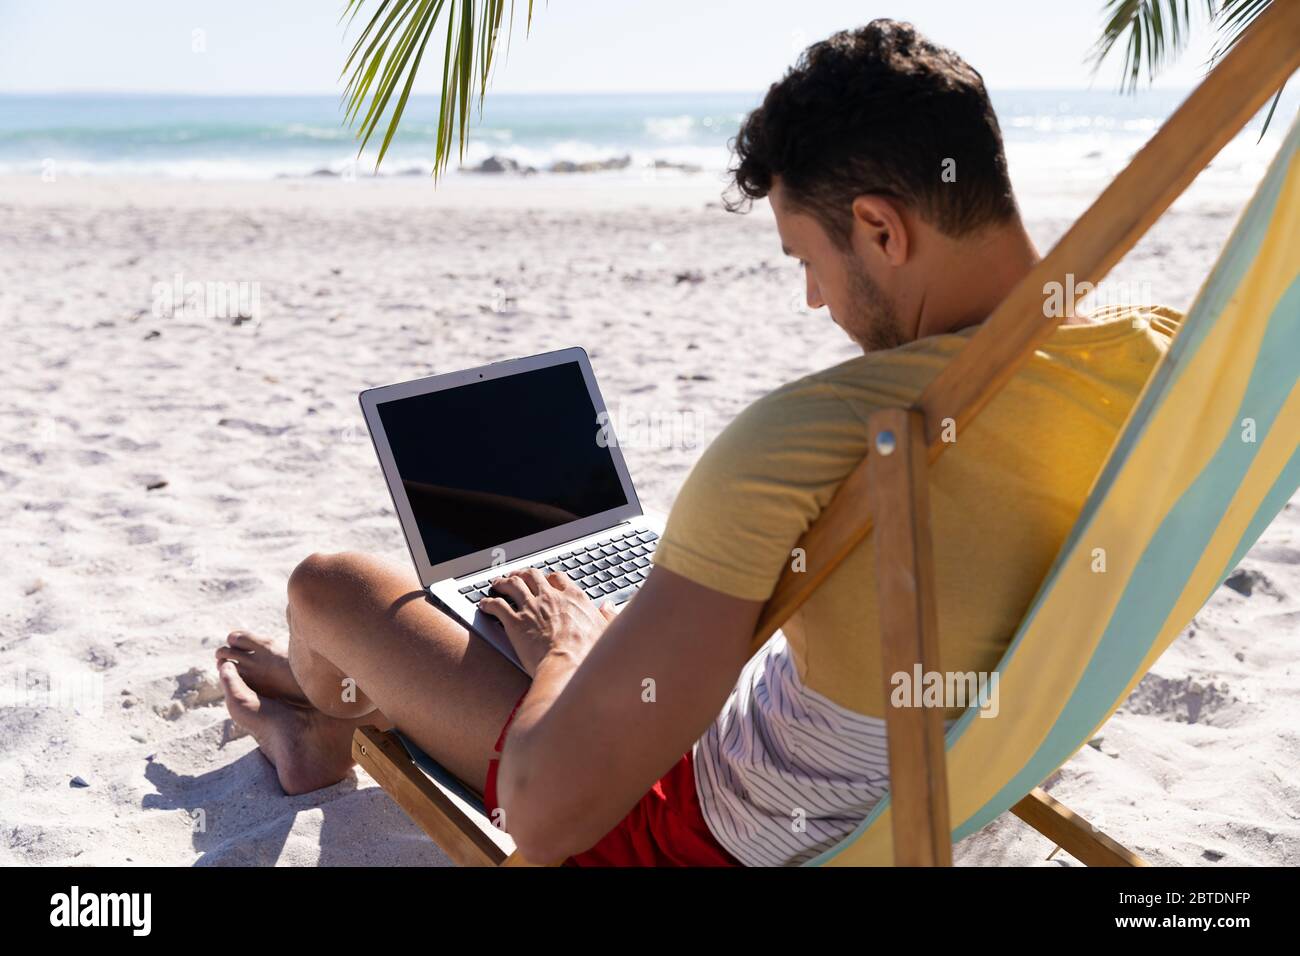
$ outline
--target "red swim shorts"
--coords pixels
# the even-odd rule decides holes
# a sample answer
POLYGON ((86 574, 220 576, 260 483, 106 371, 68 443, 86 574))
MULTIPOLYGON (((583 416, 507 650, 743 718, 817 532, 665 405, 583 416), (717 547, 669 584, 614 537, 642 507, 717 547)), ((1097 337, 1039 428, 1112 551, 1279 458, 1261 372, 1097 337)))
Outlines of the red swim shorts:
MULTIPOLYGON (((697 798, 691 756, 688 751, 637 803, 621 821, 591 848, 565 860, 565 866, 654 867, 689 866, 742 866, 717 842, 705 823, 697 798)), ((496 788, 499 759, 490 760, 483 794, 488 816, 492 817, 498 808, 496 788)), ((522 701, 522 696, 506 721, 494 749, 499 754, 502 750, 508 729, 522 701)))

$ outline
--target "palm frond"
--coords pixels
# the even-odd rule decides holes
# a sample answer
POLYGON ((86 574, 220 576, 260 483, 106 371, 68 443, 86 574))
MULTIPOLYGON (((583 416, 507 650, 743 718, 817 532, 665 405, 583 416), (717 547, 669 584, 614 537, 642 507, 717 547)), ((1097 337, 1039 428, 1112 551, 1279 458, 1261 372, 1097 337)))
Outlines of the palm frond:
MULTIPOLYGON (((464 156, 472 98, 477 97, 481 109, 508 0, 377 0, 376 8, 355 42, 339 77, 352 72, 343 92, 345 123, 357 124, 358 156, 387 117, 387 123, 375 164, 377 170, 387 152, 405 111, 426 48, 445 15, 446 31, 433 175, 437 177, 449 163, 454 139, 458 142, 460 158, 464 156), (398 98, 388 110, 396 92, 398 98)), ((366 0, 348 0, 342 15, 351 24, 366 4, 366 0)), ((526 29, 531 27, 533 0, 528 0, 526 29)), ((508 1, 510 26, 514 20, 515 0, 508 1)))
MULTIPOLYGON (((1224 0, 1215 18, 1215 24, 1220 34, 1211 55, 1209 65, 1214 65, 1235 46, 1251 23, 1270 6, 1273 0, 1224 0)), ((1277 92, 1272 101, 1262 126, 1259 139, 1261 141, 1267 131, 1286 85, 1285 84, 1277 92)))
MULTIPOLYGON (((1192 4, 1187 0, 1109 0, 1105 8, 1106 23, 1091 57, 1095 73, 1103 61, 1121 40, 1124 56, 1120 87, 1122 93, 1135 91, 1145 64, 1148 82, 1185 47, 1192 29, 1193 7, 1200 9, 1202 0, 1192 4)), ((1206 15, 1219 34, 1207 67, 1212 68, 1240 39, 1245 31, 1274 0, 1216 0, 1203 0, 1206 15)), ((1279 89, 1265 118, 1260 137, 1262 141, 1284 90, 1279 89)))
POLYGON ((1116 46, 1120 45, 1125 54, 1121 76, 1121 91, 1134 91, 1144 68, 1149 81, 1185 47, 1193 26, 1194 10, 1203 7, 1208 17, 1215 16, 1215 0, 1119 0, 1108 0, 1103 15, 1106 19, 1102 34, 1095 46, 1091 58, 1095 72, 1116 46))
POLYGON ((1215 25, 1220 34, 1210 58, 1211 67, 1236 44, 1247 27, 1272 4, 1272 0, 1222 0, 1221 5, 1214 19, 1215 25))

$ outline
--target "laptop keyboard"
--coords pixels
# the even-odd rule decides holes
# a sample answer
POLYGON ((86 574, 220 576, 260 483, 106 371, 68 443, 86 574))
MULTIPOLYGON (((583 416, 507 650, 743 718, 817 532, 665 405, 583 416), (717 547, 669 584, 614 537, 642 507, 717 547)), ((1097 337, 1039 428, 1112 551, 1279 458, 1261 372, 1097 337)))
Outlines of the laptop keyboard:
MULTIPOLYGON (((649 573, 652 556, 659 536, 648 530, 627 532, 606 537, 582 548, 562 553, 530 565, 544 573, 563 572, 582 588, 594 600, 639 587, 649 573)), ((459 592, 475 604, 488 594, 492 578, 459 588, 459 592)))

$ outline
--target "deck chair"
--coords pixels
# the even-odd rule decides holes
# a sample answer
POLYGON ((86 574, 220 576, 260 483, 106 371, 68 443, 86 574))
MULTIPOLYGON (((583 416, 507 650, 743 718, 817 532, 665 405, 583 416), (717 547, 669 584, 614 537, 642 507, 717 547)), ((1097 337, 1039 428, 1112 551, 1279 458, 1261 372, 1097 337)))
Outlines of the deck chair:
MULTIPOLYGON (((939 708, 892 708, 887 714, 891 789, 855 831, 806 865, 951 865, 952 843, 980 830, 1009 810, 1087 865, 1144 865, 1138 857, 1045 793, 1039 785, 1089 741, 1235 566, 1300 485, 1300 130, 1296 123, 1170 346, 1133 408, 1073 527, 997 668, 1001 709, 997 719, 979 719, 973 706, 945 733, 939 708)), ((911 407, 884 409, 869 417, 869 451, 801 541, 807 570, 783 575, 762 614, 750 651, 756 652, 854 548, 874 535, 884 673, 940 670, 927 495, 929 466, 1045 338, 1060 320, 1043 314, 1044 284, 1098 282, 1300 64, 1300 3, 1274 3, 1042 262, 1014 290, 911 407)), ((525 865, 510 840, 483 815, 482 801, 399 734, 363 726, 355 734, 353 755, 450 856, 461 865, 525 865)))

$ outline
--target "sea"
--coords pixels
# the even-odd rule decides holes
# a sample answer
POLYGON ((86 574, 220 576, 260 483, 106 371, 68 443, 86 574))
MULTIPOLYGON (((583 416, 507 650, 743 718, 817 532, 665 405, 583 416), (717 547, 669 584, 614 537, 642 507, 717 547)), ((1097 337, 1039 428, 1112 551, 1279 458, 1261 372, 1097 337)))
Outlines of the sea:
MULTIPOLYGON (((375 167, 377 139, 362 151, 337 96, 206 96, 102 94, 0 95, 0 175, 151 177, 186 179, 363 178, 427 175, 432 171, 438 104, 436 98, 415 96, 408 103, 402 126, 380 168, 375 167)), ((650 168, 684 175, 721 173, 730 161, 729 145, 745 113, 761 101, 761 91, 749 93, 561 94, 491 94, 476 108, 464 153, 453 156, 450 175, 475 168, 493 156, 551 176, 554 168, 598 169, 604 177, 635 176, 650 168)), ((1112 89, 992 91, 1015 180, 1033 179, 1036 190, 1051 191, 1053 182, 1103 181, 1119 170, 1187 95, 1185 90, 1148 90, 1126 95, 1112 89)), ((1286 92, 1262 144, 1263 109, 1211 169, 1225 184, 1257 182, 1300 105, 1300 90, 1286 92)))

